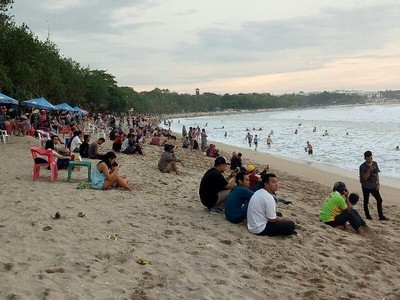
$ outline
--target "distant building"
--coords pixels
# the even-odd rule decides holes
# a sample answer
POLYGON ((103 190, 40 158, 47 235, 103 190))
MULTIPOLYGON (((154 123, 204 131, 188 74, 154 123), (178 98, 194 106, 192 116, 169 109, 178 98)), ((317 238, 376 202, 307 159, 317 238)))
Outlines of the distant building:
POLYGON ((199 96, 200 95, 200 91, 199 88, 196 88, 195 92, 196 90, 196 96, 199 96))

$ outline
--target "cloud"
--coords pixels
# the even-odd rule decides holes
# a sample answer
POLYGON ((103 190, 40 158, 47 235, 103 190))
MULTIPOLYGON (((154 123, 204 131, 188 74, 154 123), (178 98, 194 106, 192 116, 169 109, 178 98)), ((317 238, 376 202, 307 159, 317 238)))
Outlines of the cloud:
MULTIPOLYGON (((41 38, 47 37, 47 20, 49 21, 50 37, 59 47, 62 54, 92 68, 104 69, 115 75, 120 85, 190 88, 196 85, 213 86, 216 82, 227 88, 226 82, 234 84, 234 89, 239 89, 238 82, 248 82, 246 78, 258 83, 279 73, 278 79, 282 80, 284 74, 324 74, 335 65, 335 75, 341 67, 349 74, 344 66, 353 59, 363 63, 373 59, 375 67, 387 58, 400 59, 400 18, 400 7, 395 0, 350 0, 343 3, 302 0, 300 7, 298 0, 286 0, 285 5, 280 1, 251 0, 251 2, 239 0, 234 5, 228 0, 204 0, 200 2, 192 0, 173 0, 168 1, 154 0, 96 0, 57 0, 37 1, 34 6, 30 0, 18 0, 14 5, 17 20, 22 20, 41 38)), ((358 71, 362 69, 357 63, 358 71)))

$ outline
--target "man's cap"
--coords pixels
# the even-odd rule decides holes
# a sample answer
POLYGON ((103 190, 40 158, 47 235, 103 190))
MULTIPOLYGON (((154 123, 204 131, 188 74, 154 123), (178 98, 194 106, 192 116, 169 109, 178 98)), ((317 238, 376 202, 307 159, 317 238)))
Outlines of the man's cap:
POLYGON ((216 158, 215 161, 214 165, 217 166, 224 164, 226 165, 227 163, 226 159, 225 158, 225 157, 220 156, 216 158))

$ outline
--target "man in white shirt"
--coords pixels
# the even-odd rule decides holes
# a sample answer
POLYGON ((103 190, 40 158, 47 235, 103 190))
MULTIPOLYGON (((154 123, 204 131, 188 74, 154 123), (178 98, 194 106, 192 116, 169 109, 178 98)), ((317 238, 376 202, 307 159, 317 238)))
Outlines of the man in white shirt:
POLYGON ((74 134, 74 136, 71 142, 70 149, 73 152, 79 152, 80 146, 82 143, 83 132, 81 131, 75 131, 74 134))
POLYGON ((274 194, 278 189, 278 180, 275 174, 270 173, 263 176, 262 181, 263 188, 254 193, 249 202, 247 214, 248 225, 248 230, 252 233, 258 235, 276 236, 279 235, 289 235, 298 234, 295 230, 295 223, 282 216, 282 214, 276 211, 276 204, 275 200, 271 194, 274 194))

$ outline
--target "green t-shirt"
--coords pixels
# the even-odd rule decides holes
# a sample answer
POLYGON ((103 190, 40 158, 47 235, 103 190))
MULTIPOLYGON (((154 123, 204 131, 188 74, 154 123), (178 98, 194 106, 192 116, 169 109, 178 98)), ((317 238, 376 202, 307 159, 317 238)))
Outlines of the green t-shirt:
POLYGON ((337 192, 331 192, 325 201, 321 209, 320 214, 320 220, 325 223, 327 222, 334 221, 335 217, 340 214, 343 210, 347 208, 347 205, 344 198, 337 192))

